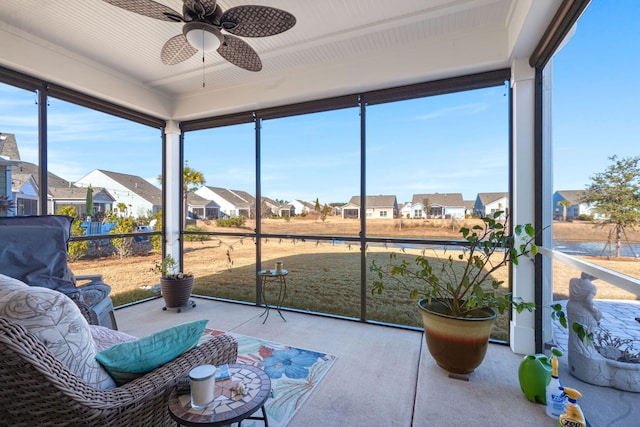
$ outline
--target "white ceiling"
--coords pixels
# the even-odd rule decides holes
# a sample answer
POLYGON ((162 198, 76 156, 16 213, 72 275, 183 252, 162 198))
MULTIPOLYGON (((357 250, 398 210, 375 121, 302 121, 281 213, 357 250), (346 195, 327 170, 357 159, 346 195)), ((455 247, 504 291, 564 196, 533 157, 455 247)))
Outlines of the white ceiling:
MULTIPOLYGON (((204 65, 200 53, 181 64, 167 66, 160 61, 160 51, 165 42, 182 31, 181 24, 157 20, 132 13, 99 0, 1 0, 0 5, 0 64, 7 67, 162 118, 179 121, 287 104, 509 67, 515 59, 529 57, 561 2, 555 0, 218 0, 224 10, 240 5, 255 4, 276 7, 292 13, 297 19, 296 25, 286 33, 264 38, 242 38, 257 51, 263 62, 263 70, 257 73, 243 70, 227 62, 215 52, 206 53, 204 65)), ((182 0, 156 0, 182 13, 182 0)))

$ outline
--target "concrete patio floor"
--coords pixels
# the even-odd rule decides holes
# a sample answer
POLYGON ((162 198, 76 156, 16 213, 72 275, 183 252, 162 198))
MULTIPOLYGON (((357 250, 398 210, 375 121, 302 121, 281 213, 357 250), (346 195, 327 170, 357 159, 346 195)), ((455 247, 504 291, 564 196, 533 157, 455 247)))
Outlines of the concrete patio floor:
MULTIPOLYGON (((290 426, 320 427, 337 426, 481 426, 516 425, 555 427, 555 422, 545 414, 544 406, 527 401, 519 387, 517 372, 522 356, 513 354, 507 345, 491 344, 484 362, 470 377, 469 382, 449 378, 447 372, 437 366, 429 354, 421 332, 285 311, 286 323, 273 311, 264 325, 260 307, 196 298, 197 306, 178 313, 174 310, 163 311, 164 300, 158 299, 116 310, 119 330, 140 337, 176 324, 196 319, 209 319, 208 327, 260 338, 335 355, 338 359, 326 376, 290 422, 290 426)), ((566 368, 566 361, 561 361, 561 381, 583 392, 582 407, 592 426, 634 426, 640 418, 640 395, 586 384, 570 376, 566 368)))

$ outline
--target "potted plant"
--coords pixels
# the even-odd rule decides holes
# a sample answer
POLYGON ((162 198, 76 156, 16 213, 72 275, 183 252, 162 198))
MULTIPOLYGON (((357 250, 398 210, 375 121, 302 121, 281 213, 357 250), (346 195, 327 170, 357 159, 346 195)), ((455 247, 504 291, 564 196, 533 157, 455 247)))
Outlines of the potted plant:
POLYGON ((15 203, 13 199, 9 198, 9 196, 3 194, 1 195, 0 196, 0 216, 7 216, 9 212, 11 212, 15 207, 15 203))
POLYGON ((494 278, 493 273, 511 263, 517 265, 520 257, 533 257, 538 253, 534 241, 536 233, 532 224, 514 226, 514 234, 510 234, 501 220, 503 212, 496 212, 490 216, 482 217, 482 225, 476 225, 470 228, 462 227, 459 232, 467 244, 458 252, 445 259, 438 257, 417 256, 413 263, 405 259, 399 260, 396 253, 391 253, 389 265, 381 265, 372 260, 370 270, 376 275, 371 292, 381 294, 387 284, 394 284, 405 290, 417 301, 422 317, 427 345, 431 354, 439 366, 455 374, 468 374, 480 365, 486 352, 490 333, 498 312, 502 313, 508 308, 513 307, 519 312, 525 309, 534 310, 535 304, 512 297, 511 293, 504 293, 499 289, 503 281, 494 278))
MULTIPOLYGON (((161 291, 163 297, 165 301, 165 307, 162 309, 173 308, 177 308, 179 313, 181 307, 186 306, 189 302, 194 282, 194 275, 189 273, 184 273, 179 270, 179 266, 177 262, 171 255, 166 255, 162 261, 155 261, 154 270, 161 273, 160 281, 161 291)), ((190 305, 195 307, 195 304, 190 305)))

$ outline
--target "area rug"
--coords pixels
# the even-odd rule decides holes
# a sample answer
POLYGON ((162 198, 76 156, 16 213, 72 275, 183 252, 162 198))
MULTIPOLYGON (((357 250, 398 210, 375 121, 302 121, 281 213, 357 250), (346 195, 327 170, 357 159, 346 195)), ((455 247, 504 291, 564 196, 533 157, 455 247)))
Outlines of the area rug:
MULTIPOLYGON (((267 400, 265 407, 270 427, 285 427, 297 411, 312 393, 336 360, 336 356, 320 352, 302 349, 243 335, 207 328, 203 335, 203 339, 207 339, 207 335, 214 336, 227 333, 235 338, 238 343, 238 356, 237 363, 247 364, 262 368, 271 378, 272 396, 267 400)), ((250 420, 243 420, 242 427, 256 427, 265 425, 262 421, 250 420)))

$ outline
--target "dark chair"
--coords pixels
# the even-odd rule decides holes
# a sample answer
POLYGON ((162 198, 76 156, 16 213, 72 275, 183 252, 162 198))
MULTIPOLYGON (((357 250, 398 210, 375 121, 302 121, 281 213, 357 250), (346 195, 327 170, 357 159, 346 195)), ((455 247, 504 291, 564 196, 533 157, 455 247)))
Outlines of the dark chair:
POLYGON ((59 291, 67 295, 79 305, 89 306, 90 323, 117 329, 112 300, 109 296, 111 290, 110 286, 104 283, 101 275, 74 276, 68 266, 67 247, 71 232, 72 217, 60 215, 48 215, 44 216, 32 216, 0 217, 0 273, 17 279, 31 286, 40 286, 59 291), (88 283, 78 284, 78 282, 87 280, 88 283))

